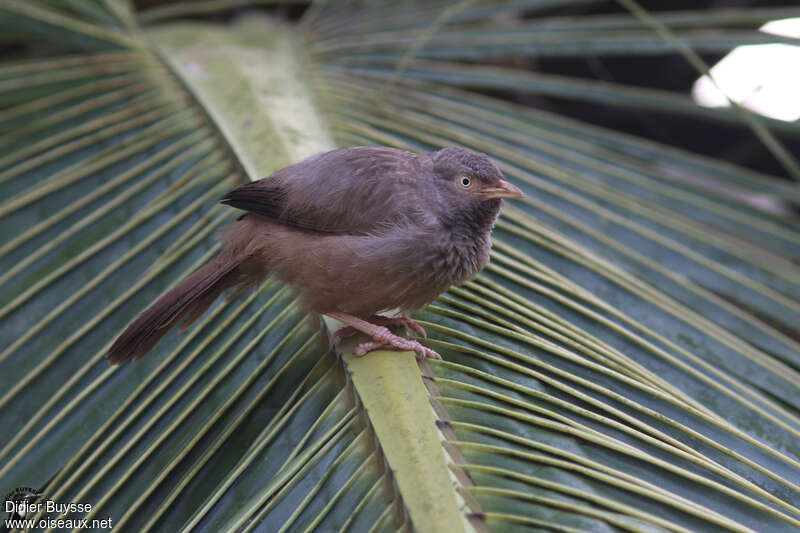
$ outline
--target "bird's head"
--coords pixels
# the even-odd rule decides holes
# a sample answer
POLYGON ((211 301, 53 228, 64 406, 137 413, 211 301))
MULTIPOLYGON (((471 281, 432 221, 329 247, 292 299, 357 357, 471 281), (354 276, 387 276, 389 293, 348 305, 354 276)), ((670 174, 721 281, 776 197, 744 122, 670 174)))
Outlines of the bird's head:
POLYGON ((487 230, 491 228, 498 213, 503 198, 522 198, 523 194, 518 188, 506 180, 500 171, 485 154, 461 147, 449 147, 431 154, 433 162, 436 188, 439 193, 438 200, 443 222, 449 226, 453 225, 466 226, 473 230, 487 230))

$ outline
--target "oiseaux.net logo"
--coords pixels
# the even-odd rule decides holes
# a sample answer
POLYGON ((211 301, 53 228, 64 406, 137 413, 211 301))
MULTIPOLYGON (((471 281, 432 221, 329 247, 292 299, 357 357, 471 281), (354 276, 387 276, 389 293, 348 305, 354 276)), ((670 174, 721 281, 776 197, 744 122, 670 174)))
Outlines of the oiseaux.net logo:
POLYGON ((7 514, 4 524, 6 530, 39 528, 52 529, 67 529, 86 528, 113 529, 113 522, 111 518, 94 519, 78 518, 63 518, 70 514, 82 514, 91 513, 93 506, 89 503, 67 502, 57 502, 50 499, 42 498, 42 491, 29 487, 18 487, 4 497, 4 510, 7 514), (58 517, 46 516, 42 514, 54 514, 58 517))

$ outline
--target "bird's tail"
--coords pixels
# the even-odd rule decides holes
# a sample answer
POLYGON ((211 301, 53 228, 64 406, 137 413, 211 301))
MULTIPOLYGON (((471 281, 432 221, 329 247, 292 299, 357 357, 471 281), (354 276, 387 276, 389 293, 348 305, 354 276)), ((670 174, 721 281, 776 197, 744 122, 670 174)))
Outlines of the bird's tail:
POLYGON ((105 355, 111 364, 121 364, 131 360, 137 360, 145 356, 161 337, 182 318, 187 317, 180 330, 184 330, 201 316, 226 289, 239 285, 249 284, 252 280, 241 271, 240 267, 248 256, 236 256, 223 252, 217 256, 161 297, 141 314, 117 339, 105 355))

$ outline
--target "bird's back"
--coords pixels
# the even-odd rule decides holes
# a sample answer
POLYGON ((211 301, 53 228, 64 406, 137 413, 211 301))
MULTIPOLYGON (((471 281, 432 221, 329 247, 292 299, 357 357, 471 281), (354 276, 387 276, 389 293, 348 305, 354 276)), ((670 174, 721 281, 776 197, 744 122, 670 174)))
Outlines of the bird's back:
POLYGON ((268 177, 239 187, 226 196, 223 203, 267 217, 289 226, 326 233, 363 234, 374 233, 391 226, 426 223, 426 211, 422 209, 428 184, 433 178, 433 168, 429 157, 387 147, 355 147, 322 153, 285 168, 268 177))

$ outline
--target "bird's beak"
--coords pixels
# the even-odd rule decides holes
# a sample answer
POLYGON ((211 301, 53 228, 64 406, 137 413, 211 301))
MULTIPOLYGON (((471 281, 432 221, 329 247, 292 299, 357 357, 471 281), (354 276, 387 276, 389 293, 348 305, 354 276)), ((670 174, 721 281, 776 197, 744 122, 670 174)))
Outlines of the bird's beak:
POLYGON ((501 180, 498 184, 493 186, 484 188, 480 194, 487 198, 502 198, 517 199, 525 197, 520 189, 506 180, 501 180))

